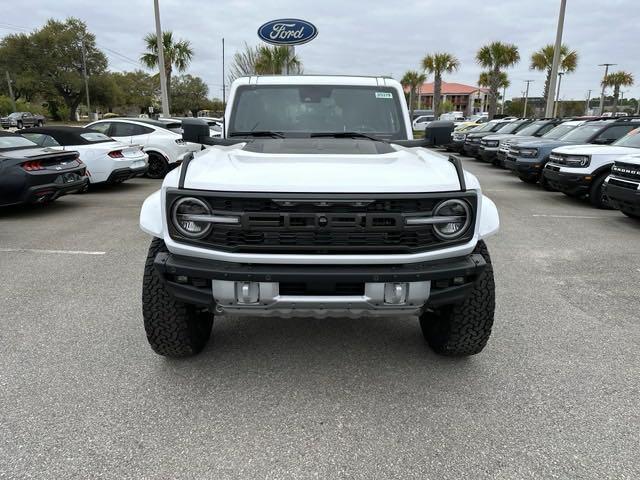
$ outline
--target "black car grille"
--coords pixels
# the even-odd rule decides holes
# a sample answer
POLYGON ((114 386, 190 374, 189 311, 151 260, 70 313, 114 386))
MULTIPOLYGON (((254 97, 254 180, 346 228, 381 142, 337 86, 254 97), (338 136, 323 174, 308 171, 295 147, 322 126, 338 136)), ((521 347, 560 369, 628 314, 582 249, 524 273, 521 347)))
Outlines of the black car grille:
MULTIPOLYGON (((435 234, 431 225, 405 225, 406 216, 429 216, 439 202, 454 195, 389 195, 373 200, 371 195, 354 195, 345 200, 333 194, 319 196, 299 195, 294 198, 275 196, 271 198, 220 194, 204 195, 199 191, 196 196, 208 202, 214 215, 236 216, 240 219, 238 224, 214 224, 209 234, 204 239, 192 240, 184 238, 174 229, 170 217, 168 223, 171 236, 178 241, 218 250, 242 253, 293 253, 336 254, 415 253, 468 241, 472 237, 474 220, 463 237, 452 242, 440 240, 435 234)), ((476 197, 474 193, 456 193, 455 198, 464 198, 471 206, 472 216, 476 208, 476 197)), ((166 205, 171 205, 177 196, 189 195, 193 192, 169 193, 166 205)))
POLYGON ((640 165, 628 164, 629 163, 616 162, 612 168, 611 173, 617 177, 629 179, 631 180, 640 181, 640 165))

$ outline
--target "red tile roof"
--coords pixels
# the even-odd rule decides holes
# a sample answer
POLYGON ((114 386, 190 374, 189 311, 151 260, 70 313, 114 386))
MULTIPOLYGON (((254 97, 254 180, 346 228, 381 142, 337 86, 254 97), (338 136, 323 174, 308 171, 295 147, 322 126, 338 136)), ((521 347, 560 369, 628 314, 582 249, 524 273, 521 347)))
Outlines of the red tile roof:
MULTIPOLYGON (((442 82, 441 94, 450 95, 469 95, 479 90, 485 93, 489 93, 489 89, 457 83, 442 82)), ((429 82, 421 85, 419 89, 420 94, 425 95, 433 95, 434 91, 434 82, 429 82)))

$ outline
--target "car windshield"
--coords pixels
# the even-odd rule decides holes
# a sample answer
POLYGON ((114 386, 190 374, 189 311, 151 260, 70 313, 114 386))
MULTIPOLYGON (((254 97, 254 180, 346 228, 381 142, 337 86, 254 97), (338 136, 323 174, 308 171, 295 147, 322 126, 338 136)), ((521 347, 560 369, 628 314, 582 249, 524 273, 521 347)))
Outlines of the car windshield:
POLYGON ((636 128, 623 137, 613 143, 613 145, 627 147, 636 148, 640 148, 640 128, 636 128))
POLYGON ((12 135, 8 136, 0 135, 0 150, 8 150, 29 147, 33 148, 38 146, 35 143, 21 136, 14 136, 12 135))
POLYGON ((551 139, 558 139, 562 137, 568 133, 576 128, 576 125, 561 124, 557 126, 542 136, 542 138, 551 139))
POLYGON ((589 139, 595 134, 602 129, 603 125, 601 124, 593 124, 589 125, 584 125, 574 129, 567 134, 561 138, 561 140, 570 142, 579 143, 585 142, 589 139))
POLYGON ((529 125, 528 125, 521 130, 516 133, 517 136, 533 136, 540 128, 546 124, 546 122, 534 122, 529 125))
POLYGON ((21 112, 14 112, 9 115, 10 118, 17 118, 21 117, 23 113, 21 112))
POLYGON ((479 127, 476 131, 476 132, 495 131, 496 127, 503 124, 503 122, 493 121, 491 121, 479 127))
POLYGON ((356 132, 387 139, 406 139, 404 116, 396 89, 390 87, 327 85, 259 85, 239 87, 236 92, 229 127, 229 136, 241 136, 261 132, 279 132, 282 136, 305 137, 315 133, 335 133, 356 132))
POLYGON ((521 126, 523 122, 510 122, 512 123, 508 123, 504 126, 502 127, 497 131, 501 134, 511 134, 521 126))

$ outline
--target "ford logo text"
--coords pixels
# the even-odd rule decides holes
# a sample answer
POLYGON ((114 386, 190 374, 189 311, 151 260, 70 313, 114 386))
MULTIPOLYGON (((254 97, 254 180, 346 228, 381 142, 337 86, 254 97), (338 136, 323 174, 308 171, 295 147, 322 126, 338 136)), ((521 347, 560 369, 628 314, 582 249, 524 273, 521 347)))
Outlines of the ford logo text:
POLYGON ((264 41, 271 44, 280 45, 296 45, 309 42, 317 36, 318 32, 317 28, 312 24, 306 21, 297 19, 281 19, 277 20, 273 20, 262 25, 258 30, 258 36, 264 41))

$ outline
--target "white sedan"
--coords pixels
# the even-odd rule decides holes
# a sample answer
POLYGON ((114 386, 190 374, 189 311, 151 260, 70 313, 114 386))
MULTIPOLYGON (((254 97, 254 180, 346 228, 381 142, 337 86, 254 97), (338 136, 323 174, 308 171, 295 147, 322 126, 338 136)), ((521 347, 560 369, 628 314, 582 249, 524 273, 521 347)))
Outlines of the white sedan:
POLYGON ((424 131, 425 128, 433 121, 434 121, 434 116, 432 115, 424 115, 416 118, 412 123, 413 130, 420 131, 424 131))
POLYGON ((42 147, 47 147, 57 150, 70 150, 77 151, 82 162, 86 164, 91 184, 107 182, 108 183, 120 183, 130 178, 143 175, 147 172, 148 164, 148 156, 139 145, 124 144, 96 131, 80 127, 53 126, 34 128, 22 132, 22 136, 42 147))
POLYGON ((185 142, 182 138, 181 131, 181 122, 158 121, 145 119, 119 118, 111 118, 90 123, 86 127, 128 144, 141 145, 144 151, 149 155, 147 176, 151 178, 163 178, 169 170, 179 165, 190 152, 200 151, 203 147, 199 144, 185 142))

